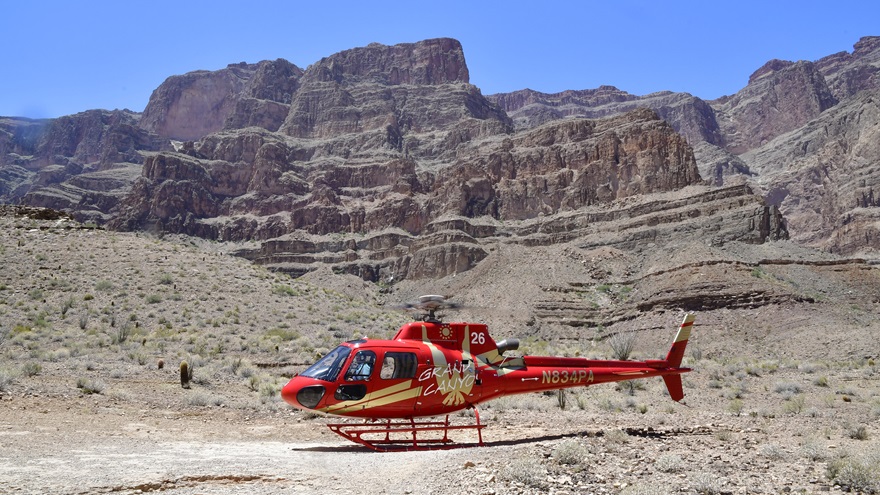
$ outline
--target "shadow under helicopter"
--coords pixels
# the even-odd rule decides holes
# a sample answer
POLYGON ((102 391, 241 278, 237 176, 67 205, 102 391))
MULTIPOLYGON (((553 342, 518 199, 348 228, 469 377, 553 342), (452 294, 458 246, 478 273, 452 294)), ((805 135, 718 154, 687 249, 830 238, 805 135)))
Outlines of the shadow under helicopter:
MULTIPOLYGON (((440 447, 433 449, 411 449, 415 450, 435 450, 454 449, 472 447, 506 447, 574 438, 596 438, 606 435, 602 429, 595 431, 586 431, 548 435, 518 439, 491 441, 485 441, 482 445, 474 443, 452 443, 447 446, 440 447)), ((366 446, 354 445, 336 445, 330 446, 322 445, 309 447, 295 447, 290 449, 294 451, 342 453, 371 453, 376 452, 366 446)), ((628 435, 646 438, 661 439, 677 433, 672 431, 656 430, 652 428, 626 428, 621 430, 628 435)), ((389 451, 394 452, 407 451, 405 439, 400 441, 397 448, 389 451)))

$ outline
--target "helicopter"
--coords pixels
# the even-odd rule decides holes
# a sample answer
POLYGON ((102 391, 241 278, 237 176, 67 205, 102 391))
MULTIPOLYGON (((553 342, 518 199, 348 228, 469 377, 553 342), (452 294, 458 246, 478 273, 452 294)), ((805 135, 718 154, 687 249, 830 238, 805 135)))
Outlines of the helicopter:
POLYGON ((281 390, 282 399, 296 408, 339 416, 365 419, 363 423, 328 423, 330 430, 348 440, 377 451, 422 450, 443 449, 484 445, 478 405, 508 395, 547 391, 661 376, 672 400, 678 402, 684 397, 681 374, 692 371, 681 364, 695 317, 693 313, 686 314, 664 359, 650 359, 643 361, 586 359, 578 357, 512 356, 504 354, 518 349, 519 341, 515 338, 494 342, 485 324, 461 322, 447 323, 437 318, 436 311, 458 307, 440 295, 426 295, 406 308, 423 312, 419 320, 404 324, 391 340, 357 339, 342 343, 314 364, 291 379, 281 390), (454 443, 448 433, 457 430, 476 430, 478 441, 474 443, 454 443), (473 409, 475 424, 452 424, 448 415, 465 409, 473 409), (445 421, 433 419, 445 415, 445 421))

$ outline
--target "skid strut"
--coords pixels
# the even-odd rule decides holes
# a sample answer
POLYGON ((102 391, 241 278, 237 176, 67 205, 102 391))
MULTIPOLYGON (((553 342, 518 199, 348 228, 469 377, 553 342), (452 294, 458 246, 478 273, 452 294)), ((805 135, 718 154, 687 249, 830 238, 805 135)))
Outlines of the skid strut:
POLYGON ((377 451, 389 452, 396 451, 431 450, 463 448, 468 447, 483 446, 482 429, 486 426, 481 424, 478 410, 474 407, 475 424, 459 425, 450 424, 448 414, 443 421, 417 421, 411 418, 407 420, 368 420, 364 423, 336 423, 327 425, 331 431, 351 441, 365 446, 377 451), (477 443, 455 443, 449 437, 449 432, 455 430, 476 430, 478 439, 477 443))

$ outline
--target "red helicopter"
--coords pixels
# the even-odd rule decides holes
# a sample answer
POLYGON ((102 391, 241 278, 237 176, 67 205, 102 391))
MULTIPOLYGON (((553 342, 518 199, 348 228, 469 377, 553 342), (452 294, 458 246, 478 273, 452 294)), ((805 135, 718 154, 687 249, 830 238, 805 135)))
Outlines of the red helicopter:
POLYGON ((442 296, 421 296, 420 302, 409 308, 425 311, 422 320, 403 325, 392 340, 361 339, 344 342, 316 363, 289 381, 281 391, 282 398, 293 407, 336 415, 367 419, 366 423, 343 423, 327 424, 330 429, 345 438, 375 450, 421 450, 483 445, 482 430, 477 405, 507 395, 554 390, 659 376, 663 378, 671 398, 678 402, 684 397, 681 375, 691 369, 680 367, 694 320, 694 314, 686 314, 665 359, 640 361, 596 360, 575 357, 505 356, 506 351, 517 350, 519 343, 516 338, 495 343, 484 324, 470 323, 443 323, 435 317, 436 311, 456 307, 442 296), (454 444, 447 435, 452 430, 477 430, 478 443, 454 444), (449 423, 449 414, 467 408, 474 410, 475 424, 458 425, 449 423), (421 418, 446 415, 445 421, 415 420, 421 418))

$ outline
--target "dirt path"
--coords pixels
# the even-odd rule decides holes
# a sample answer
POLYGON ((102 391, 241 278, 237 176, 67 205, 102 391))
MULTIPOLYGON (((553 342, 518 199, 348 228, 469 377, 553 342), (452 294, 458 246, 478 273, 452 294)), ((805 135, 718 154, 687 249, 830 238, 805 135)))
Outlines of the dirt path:
POLYGON ((299 493, 432 493, 437 487, 419 485, 418 480, 435 468, 461 462, 473 454, 439 451, 377 454, 337 438, 319 422, 306 422, 291 416, 250 419, 237 412, 214 411, 204 415, 179 415, 165 410, 135 410, 125 407, 88 409, 82 400, 72 400, 67 407, 56 400, 41 398, 8 398, 0 403, 0 493, 69 494, 102 493, 224 494, 299 493))
POLYGON ((329 442, 292 443, 284 441, 170 441, 111 436, 75 435, 54 439, 51 431, 12 431, 8 430, 0 436, 6 446, 0 460, 0 492, 9 493, 158 493, 179 494, 212 493, 218 494, 257 493, 423 493, 410 486, 415 474, 437 463, 439 457, 449 457, 449 452, 392 453, 379 456, 360 448, 329 442))

